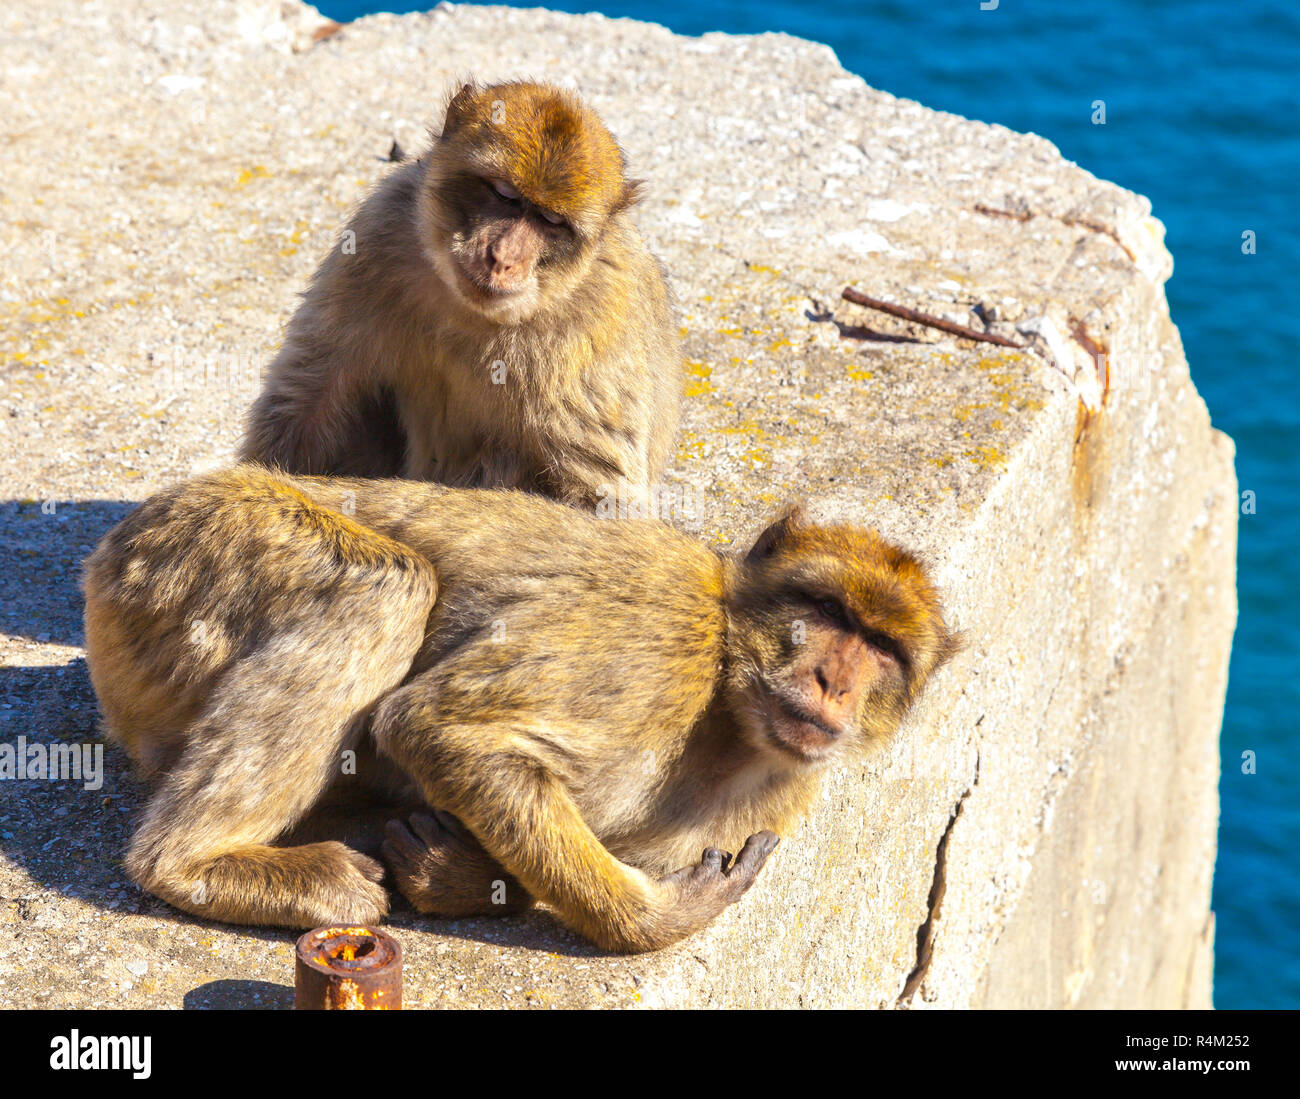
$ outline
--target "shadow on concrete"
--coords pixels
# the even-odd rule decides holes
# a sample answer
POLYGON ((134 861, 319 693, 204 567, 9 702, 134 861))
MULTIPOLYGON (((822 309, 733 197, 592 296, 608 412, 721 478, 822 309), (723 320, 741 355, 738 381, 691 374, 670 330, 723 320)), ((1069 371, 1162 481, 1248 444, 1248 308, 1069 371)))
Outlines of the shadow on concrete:
POLYGON ((804 314, 805 318, 815 323, 834 323, 842 338, 860 341, 894 343, 919 344, 925 342, 915 337, 893 333, 882 332, 869 326, 860 324, 851 324, 841 321, 829 310, 817 312, 805 310, 804 314))
POLYGON ((22 751, 34 765, 30 750, 38 744, 48 753, 52 745, 70 745, 85 759, 89 748, 92 769, 78 777, 60 777, 49 770, 46 777, 7 778, 0 782, 0 852, 47 888, 107 909, 160 914, 163 903, 144 896, 128 879, 121 863, 132 820, 142 801, 142 788, 131 775, 129 762, 122 751, 105 744, 98 734, 95 702, 84 658, 78 657, 65 665, 0 666, 0 743, 22 751))
POLYGON ((137 505, 129 501, 66 501, 49 498, 42 500, 9 500, 0 502, 0 557, 6 564, 0 579, 0 628, 7 634, 39 642, 72 645, 83 645, 81 597, 78 584, 82 562, 104 534, 137 505))
POLYGON ((290 1009, 294 1008, 294 987, 258 980, 238 980, 225 979, 208 982, 193 989, 183 997, 184 1010, 244 1010, 290 1009))
POLYGON ((615 955, 593 945, 565 927, 551 911, 538 907, 523 915, 495 918, 440 919, 416 913, 398 894, 393 893, 393 909, 384 925, 394 935, 401 931, 431 932, 451 938, 523 948, 546 953, 577 957, 611 957, 615 955))

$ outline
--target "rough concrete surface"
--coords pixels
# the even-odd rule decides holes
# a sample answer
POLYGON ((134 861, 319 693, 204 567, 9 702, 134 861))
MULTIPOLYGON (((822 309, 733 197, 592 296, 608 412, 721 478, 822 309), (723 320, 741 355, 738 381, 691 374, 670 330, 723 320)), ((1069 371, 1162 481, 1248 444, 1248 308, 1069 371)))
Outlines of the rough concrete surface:
MULTIPOLYGON (((685 38, 636 22, 497 8, 451 8, 330 28, 310 8, 267 0, 51 0, 0 12, 0 177, 3 467, 0 488, 0 742, 94 742, 98 732, 82 651, 78 562, 132 504, 177 479, 230 461, 246 407, 309 274, 365 191, 384 175, 391 142, 416 150, 455 76, 532 76, 575 84, 602 113, 650 185, 638 217, 678 292, 691 374, 673 477, 705 497, 695 530, 721 544, 744 539, 787 496, 809 497, 816 515, 870 523, 928 555, 968 642, 889 750, 830 779, 816 814, 782 845, 754 889, 713 927, 672 950, 633 958, 602 956, 544 914, 499 921, 392 920, 406 952, 407 1003, 428 1006, 1208 1006, 1213 938, 1210 892, 1217 820, 1217 740, 1235 610, 1236 489, 1230 440, 1213 430, 1192 382, 1162 289, 1172 265, 1147 202, 1066 162, 1048 142, 900 101, 842 70, 828 48, 783 36, 685 38), (1023 351, 961 339, 840 301, 845 286, 1023 341, 1023 351)), ((293 933, 225 927, 179 916, 129 884, 119 861, 141 793, 111 746, 101 790, 75 782, 0 780, 0 1006, 287 1006, 291 1001, 293 933)))

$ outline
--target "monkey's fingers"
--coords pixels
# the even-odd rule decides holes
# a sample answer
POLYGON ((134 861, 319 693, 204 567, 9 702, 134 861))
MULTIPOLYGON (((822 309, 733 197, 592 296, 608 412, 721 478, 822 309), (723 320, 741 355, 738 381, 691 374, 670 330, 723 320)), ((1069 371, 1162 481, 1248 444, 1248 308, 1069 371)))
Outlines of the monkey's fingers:
POLYGON ((408 822, 409 830, 429 847, 434 847, 446 841, 445 827, 440 816, 436 813, 415 813, 410 816, 408 822))
POLYGON ((700 882, 721 877, 732 856, 715 848, 707 848, 703 852, 699 863, 683 867, 662 877, 659 881, 666 885, 680 885, 690 881, 700 882))
POLYGON ((424 853, 428 845, 420 841, 407 826, 405 822, 398 820, 390 820, 385 827, 385 840, 381 849, 386 858, 391 854, 401 858, 409 859, 418 857, 424 853))
POLYGON ((465 852, 481 853, 483 849, 477 839, 456 816, 443 810, 434 809, 428 813, 414 813, 409 819, 409 826, 416 836, 427 844, 429 848, 460 849, 465 852))
POLYGON ((662 884, 667 885, 679 885, 690 877, 697 868, 696 866, 687 866, 666 875, 659 879, 662 884))
POLYGON ((771 831, 763 831, 750 836, 732 865, 726 872, 728 879, 740 883, 742 892, 751 885, 767 859, 779 842, 779 837, 771 831))

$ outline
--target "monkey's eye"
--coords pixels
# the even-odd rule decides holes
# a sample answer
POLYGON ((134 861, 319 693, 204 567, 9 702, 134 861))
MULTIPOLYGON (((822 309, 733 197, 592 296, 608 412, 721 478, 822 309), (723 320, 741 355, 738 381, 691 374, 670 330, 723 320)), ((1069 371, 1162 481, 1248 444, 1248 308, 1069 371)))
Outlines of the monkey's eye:
POLYGON ((560 214, 539 207, 538 212, 548 223, 558 226, 564 224, 565 219, 560 214))
POLYGON ((831 598, 824 598, 817 601, 817 606, 821 613, 837 625, 848 626, 848 617, 844 607, 838 600, 831 598))
POLYGON ((508 200, 514 201, 521 198, 521 193, 508 182, 503 180, 491 180, 490 182, 493 189, 502 197, 508 200))
POLYGON ((907 667, 907 660, 904 648, 899 641, 889 635, 877 630, 867 630, 863 635, 868 644, 890 656, 903 667, 907 667))

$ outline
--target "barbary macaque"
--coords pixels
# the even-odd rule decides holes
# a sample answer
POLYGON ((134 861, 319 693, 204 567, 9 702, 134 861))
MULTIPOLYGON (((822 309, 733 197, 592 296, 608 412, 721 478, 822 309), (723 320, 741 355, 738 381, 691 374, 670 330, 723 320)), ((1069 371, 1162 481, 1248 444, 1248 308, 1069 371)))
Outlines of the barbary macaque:
POLYGON ((641 184, 626 177, 624 154, 598 117, 576 95, 549 85, 514 81, 485 87, 467 84, 450 100, 441 134, 423 156, 394 170, 359 209, 344 235, 351 248, 337 247, 320 263, 250 414, 240 456, 295 474, 339 474, 433 480, 453 486, 517 488, 588 506, 622 482, 637 493, 654 484, 667 463, 677 424, 685 371, 666 273, 628 218, 641 184))
POLYGON ((659 949, 705 926, 749 888, 777 841, 806 811, 824 767, 892 734, 932 674, 956 649, 934 587, 917 559, 867 529, 811 523, 797 506, 780 515, 743 556, 720 553, 656 521, 603 520, 533 494, 398 481, 291 476, 250 464, 183 483, 148 500, 104 538, 85 566, 87 658, 108 731, 155 785, 125 862, 135 881, 181 910, 229 922, 303 927, 376 921, 388 911, 383 865, 311 823, 341 801, 368 802, 380 815, 372 830, 397 887, 420 912, 451 916, 517 911, 541 900, 573 928, 610 951, 659 949))

